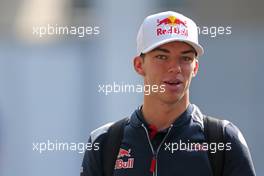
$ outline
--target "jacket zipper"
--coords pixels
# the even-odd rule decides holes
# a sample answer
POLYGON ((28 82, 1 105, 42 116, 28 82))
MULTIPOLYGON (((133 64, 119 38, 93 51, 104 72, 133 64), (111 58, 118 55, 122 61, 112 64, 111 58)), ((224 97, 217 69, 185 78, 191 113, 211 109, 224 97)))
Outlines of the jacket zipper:
POLYGON ((150 145, 153 156, 152 161, 152 163, 154 159, 155 161, 155 172, 153 172, 153 176, 157 176, 157 168, 158 164, 157 157, 160 149, 166 139, 170 132, 173 125, 171 123, 170 129, 169 127, 168 131, 159 145, 156 152, 155 150, 154 152, 153 146, 151 142, 147 128, 146 128, 143 123, 142 126, 144 129, 146 133, 149 145, 150 145))

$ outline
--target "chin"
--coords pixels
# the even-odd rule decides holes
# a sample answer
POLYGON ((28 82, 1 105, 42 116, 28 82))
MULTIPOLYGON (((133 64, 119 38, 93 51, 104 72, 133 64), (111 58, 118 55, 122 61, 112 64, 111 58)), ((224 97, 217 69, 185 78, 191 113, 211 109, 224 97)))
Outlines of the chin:
POLYGON ((174 104, 180 102, 184 96, 183 94, 164 94, 166 95, 161 95, 161 100, 167 104, 174 104))

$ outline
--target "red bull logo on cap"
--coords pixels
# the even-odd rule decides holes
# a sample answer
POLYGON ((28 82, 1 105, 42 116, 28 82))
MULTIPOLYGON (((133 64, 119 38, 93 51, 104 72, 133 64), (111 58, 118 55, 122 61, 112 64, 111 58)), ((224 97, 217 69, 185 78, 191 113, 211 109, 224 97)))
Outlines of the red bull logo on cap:
POLYGON ((157 36, 169 34, 177 34, 185 36, 188 36, 188 33, 186 21, 182 21, 182 20, 174 16, 170 16, 166 18, 160 20, 159 18, 157 21, 157 36))
POLYGON ((166 18, 161 20, 158 19, 158 25, 156 26, 165 25, 182 25, 186 27, 187 27, 186 24, 186 22, 184 22, 178 18, 174 16, 170 16, 166 18))

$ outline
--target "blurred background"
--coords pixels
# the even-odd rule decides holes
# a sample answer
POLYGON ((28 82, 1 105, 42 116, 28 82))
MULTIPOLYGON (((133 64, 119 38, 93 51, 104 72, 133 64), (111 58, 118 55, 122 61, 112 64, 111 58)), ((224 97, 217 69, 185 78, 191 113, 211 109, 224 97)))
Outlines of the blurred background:
POLYGON ((204 113, 230 120, 238 126, 244 135, 251 151, 257 174, 264 175, 262 164, 264 162, 262 148, 264 142, 262 137, 264 120, 262 111, 264 107, 263 98, 264 83, 262 69, 264 62, 262 57, 264 49, 263 40, 264 22, 263 1, 253 0, 214 1, 206 0, 197 1, 183 0, 148 0, 144 1, 136 0, 132 1, 112 0, 107 1, 93 0, 1 0, 0 5, 0 170, 0 176, 16 176, 21 175, 32 176, 61 175, 68 176, 79 175, 83 154, 76 151, 47 151, 42 153, 33 150, 33 143, 50 141, 83 143, 87 142, 89 134, 95 128, 108 122, 120 119, 131 114, 142 102, 143 95, 139 93, 114 93, 107 95, 98 92, 98 85, 117 83, 124 83, 135 84, 142 83, 141 78, 133 71, 132 62, 136 52, 136 34, 141 23, 146 16, 157 12, 171 10, 179 12, 192 18, 202 30, 213 26, 231 27, 231 34, 218 34, 214 37, 205 30, 200 36, 200 43, 205 47, 205 55, 200 58, 200 68, 198 76, 194 79, 191 89, 191 102, 199 106, 204 113), (45 35, 41 37, 35 31, 40 26, 85 26, 98 27, 99 34, 94 33, 80 37, 76 35, 45 35))

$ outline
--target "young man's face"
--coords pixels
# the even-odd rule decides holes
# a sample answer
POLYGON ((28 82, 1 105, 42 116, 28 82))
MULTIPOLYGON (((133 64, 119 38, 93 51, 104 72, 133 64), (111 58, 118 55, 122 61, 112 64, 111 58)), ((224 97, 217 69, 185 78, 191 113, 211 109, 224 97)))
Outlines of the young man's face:
POLYGON ((197 74, 198 68, 198 61, 196 58, 195 50, 189 45, 183 42, 171 42, 160 46, 145 54, 143 58, 141 57, 136 57, 134 61, 134 65, 137 72, 144 77, 144 85, 158 85, 159 89, 164 84, 165 92, 152 93, 147 96, 153 96, 159 99, 168 103, 174 103, 180 101, 184 97, 189 99, 189 88, 192 78, 197 74))

